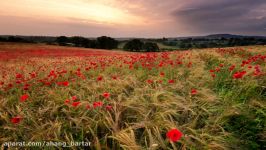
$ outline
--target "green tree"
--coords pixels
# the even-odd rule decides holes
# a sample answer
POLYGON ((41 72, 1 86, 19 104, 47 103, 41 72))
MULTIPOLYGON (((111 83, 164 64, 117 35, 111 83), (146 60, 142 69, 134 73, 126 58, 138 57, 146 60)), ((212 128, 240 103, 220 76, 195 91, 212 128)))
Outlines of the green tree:
POLYGON ((144 43, 140 40, 138 39, 135 39, 128 41, 123 48, 124 50, 133 51, 141 51, 143 47, 144 43))
POLYGON ((147 52, 158 52, 159 50, 159 48, 157 44, 152 42, 147 42, 143 45, 143 49, 147 52))
POLYGON ((64 46, 66 46, 69 41, 69 39, 65 36, 59 36, 61 37, 57 37, 56 41, 59 45, 64 46))
POLYGON ((104 49, 113 49, 117 48, 118 44, 118 41, 110 37, 104 36, 100 36, 102 37, 98 37, 97 40, 97 48, 104 49))
POLYGON ((69 42, 74 44, 74 46, 79 47, 88 47, 89 49, 90 45, 90 42, 92 42, 88 39, 83 37, 75 36, 76 37, 71 37, 69 41, 69 42))

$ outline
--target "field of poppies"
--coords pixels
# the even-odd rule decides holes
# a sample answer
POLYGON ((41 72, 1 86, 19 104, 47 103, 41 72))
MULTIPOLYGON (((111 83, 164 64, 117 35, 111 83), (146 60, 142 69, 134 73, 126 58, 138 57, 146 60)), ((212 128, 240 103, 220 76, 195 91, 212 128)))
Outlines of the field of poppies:
POLYGON ((195 150, 210 149, 220 150, 227 149, 266 149, 266 46, 237 47, 165 52, 157 53, 134 53, 119 51, 111 51, 39 45, 0 43, 0 143, 3 147, 5 142, 65 142, 70 147, 60 146, 41 147, 39 146, 27 147, 27 149, 83 149, 86 145, 70 145, 76 142, 91 142, 87 149, 130 149, 134 150, 143 149, 155 150, 168 149, 191 149, 195 150))

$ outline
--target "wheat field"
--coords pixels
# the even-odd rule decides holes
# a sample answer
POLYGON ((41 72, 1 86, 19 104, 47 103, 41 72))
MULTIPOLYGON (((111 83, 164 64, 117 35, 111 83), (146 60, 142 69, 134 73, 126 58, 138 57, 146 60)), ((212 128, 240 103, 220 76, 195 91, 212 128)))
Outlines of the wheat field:
POLYGON ((258 46, 234 47, 229 48, 197 49, 156 53, 134 53, 119 51, 113 51, 26 44, 16 44, 0 43, 0 143, 4 147, 4 143, 10 141, 32 141, 40 142, 47 141, 71 143, 76 142, 90 142, 90 146, 83 145, 64 147, 57 146, 43 147, 24 147, 24 149, 124 149, 137 150, 143 149, 152 150, 170 149, 195 150, 211 149, 216 150, 239 149, 266 149, 266 63, 266 46, 258 46), (177 129, 183 134, 179 140, 174 141, 166 135, 172 129, 177 129))

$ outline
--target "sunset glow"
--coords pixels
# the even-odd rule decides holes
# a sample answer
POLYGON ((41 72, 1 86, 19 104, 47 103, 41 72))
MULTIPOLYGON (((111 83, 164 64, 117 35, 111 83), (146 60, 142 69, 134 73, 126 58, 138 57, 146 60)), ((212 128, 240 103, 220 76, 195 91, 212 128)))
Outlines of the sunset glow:
POLYGON ((150 37, 200 35, 204 35, 214 33, 227 33, 261 35, 265 34, 266 21, 265 23, 266 14, 265 10, 266 2, 261 0, 256 0, 252 3, 248 0, 218 0, 214 1, 200 0, 191 0, 187 1, 177 0, 170 0, 163 2, 156 0, 138 0, 134 1, 126 0, 9 0, 0 2, 0 17, 1 21, 0 28, 0 34, 33 35, 71 35, 93 36, 108 35, 116 37, 150 37), (241 15, 245 12, 245 16, 241 15))
POLYGON ((31 17, 37 19, 59 19, 58 21, 78 20, 83 23, 90 23, 92 22, 102 24, 102 23, 113 24, 134 24, 138 25, 142 23, 144 19, 140 16, 137 16, 129 13, 125 10, 105 5, 99 2, 93 1, 87 1, 89 2, 82 1, 66 0, 68 1, 60 0, 55 0, 51 1, 47 0, 29 0, 25 1, 11 0, 13 3, 7 1, 1 2, 1 6, 5 8, 11 8, 2 10, 2 14, 7 15, 12 15, 22 17, 31 17))

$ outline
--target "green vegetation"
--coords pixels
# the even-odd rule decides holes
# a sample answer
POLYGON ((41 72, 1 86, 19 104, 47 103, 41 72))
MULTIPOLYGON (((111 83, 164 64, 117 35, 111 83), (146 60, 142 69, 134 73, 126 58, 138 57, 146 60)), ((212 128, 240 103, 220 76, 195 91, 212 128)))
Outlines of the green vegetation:
POLYGON ((142 42, 142 41, 138 39, 134 39, 129 41, 124 45, 123 49, 127 51, 138 52, 156 52, 160 51, 159 47, 158 47, 157 43, 149 42, 142 42))
POLYGON ((108 49, 123 49, 129 51, 144 51, 148 52, 152 51, 156 52, 157 51, 164 51, 183 50, 192 49, 215 48, 230 47, 237 46, 260 45, 266 45, 266 37, 260 36, 262 37, 256 36, 244 36, 230 35, 224 34, 226 35, 220 34, 222 35, 212 35, 200 37, 169 38, 155 39, 147 39, 143 38, 135 39, 115 39, 110 37, 104 36, 96 38, 87 38, 79 36, 68 37, 64 36, 56 37, 51 37, 19 36, 0 36, 0 41, 5 42, 10 42, 33 43, 44 43, 52 45, 71 46, 78 47, 108 49))
POLYGON ((70 38, 63 36, 61 36, 56 39, 56 41, 57 43, 62 46, 71 46, 80 47, 91 48, 108 49, 116 49, 118 45, 118 41, 115 40, 115 39, 108 37, 105 36, 99 37, 95 40, 90 40, 86 38, 82 37, 74 36, 76 37, 70 37, 70 38))
POLYGON ((182 49, 201 48, 208 48, 227 47, 239 46, 258 45, 265 45, 266 43, 266 38, 262 38, 244 37, 234 37, 230 38, 213 38, 215 39, 209 38, 190 38, 182 39, 166 40, 162 42, 165 45, 170 46, 174 46, 178 48, 178 49, 182 49))

